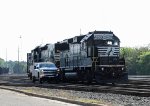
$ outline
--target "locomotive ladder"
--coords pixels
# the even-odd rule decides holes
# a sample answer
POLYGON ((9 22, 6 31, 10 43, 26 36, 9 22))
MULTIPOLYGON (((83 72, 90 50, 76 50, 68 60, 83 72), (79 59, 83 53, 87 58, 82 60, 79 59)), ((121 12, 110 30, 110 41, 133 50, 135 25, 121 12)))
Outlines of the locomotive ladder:
POLYGON ((55 61, 60 61, 60 53, 55 53, 54 57, 55 59, 55 61))
POLYGON ((92 64, 94 64, 94 68, 96 69, 96 64, 98 61, 97 62, 98 58, 99 57, 92 57, 92 64))

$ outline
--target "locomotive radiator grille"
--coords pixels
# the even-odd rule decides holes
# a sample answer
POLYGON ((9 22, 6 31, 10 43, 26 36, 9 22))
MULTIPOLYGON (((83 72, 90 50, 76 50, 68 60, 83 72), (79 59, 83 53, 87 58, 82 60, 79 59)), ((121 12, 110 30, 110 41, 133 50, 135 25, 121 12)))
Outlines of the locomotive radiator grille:
POLYGON ((111 56, 115 57, 119 56, 119 47, 97 47, 98 51, 98 56, 100 57, 104 57, 111 56))

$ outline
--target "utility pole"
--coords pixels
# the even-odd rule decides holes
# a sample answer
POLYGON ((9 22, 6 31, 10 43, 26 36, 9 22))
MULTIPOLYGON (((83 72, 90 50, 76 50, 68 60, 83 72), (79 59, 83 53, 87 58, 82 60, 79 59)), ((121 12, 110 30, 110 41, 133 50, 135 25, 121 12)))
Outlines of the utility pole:
POLYGON ((18 73, 19 71, 19 44, 18 46, 18 73))
POLYGON ((19 39, 20 43, 19 41, 20 45, 19 51, 20 57, 21 62, 22 60, 22 36, 20 34, 19 39))
POLYGON ((7 58, 7 47, 6 50, 6 66, 8 69, 7 58))
MULTIPOLYGON (((18 73, 20 70, 19 71, 20 67, 19 69, 20 66, 20 61, 19 63, 20 59, 20 53, 19 42, 18 44, 18 73)), ((21 34, 19 37, 19 41, 20 41, 22 37, 21 38, 21 34)), ((20 46, 21 46, 21 45, 20 44, 20 46)))

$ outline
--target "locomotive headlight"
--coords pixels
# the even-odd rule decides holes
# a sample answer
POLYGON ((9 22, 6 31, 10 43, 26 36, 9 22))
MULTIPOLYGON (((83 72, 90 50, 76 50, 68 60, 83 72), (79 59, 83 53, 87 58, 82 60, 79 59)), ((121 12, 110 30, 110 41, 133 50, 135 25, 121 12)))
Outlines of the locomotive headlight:
POLYGON ((102 66, 101 70, 103 71, 104 69, 102 66))
POLYGON ((123 66, 122 68, 122 72, 124 70, 123 66))

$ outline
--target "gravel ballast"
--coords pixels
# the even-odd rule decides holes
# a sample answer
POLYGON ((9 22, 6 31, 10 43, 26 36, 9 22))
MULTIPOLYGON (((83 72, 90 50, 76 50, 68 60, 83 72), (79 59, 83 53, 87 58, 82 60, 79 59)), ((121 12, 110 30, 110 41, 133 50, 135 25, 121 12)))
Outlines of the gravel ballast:
POLYGON ((132 96, 116 94, 106 93, 100 93, 90 92, 78 91, 68 90, 54 89, 48 88, 32 87, 24 87, 8 86, 0 86, 4 88, 9 88, 17 90, 31 93, 38 94, 51 97, 55 97, 60 98, 72 100, 83 102, 90 103, 98 104, 106 106, 150 106, 150 97, 144 97, 132 96))

